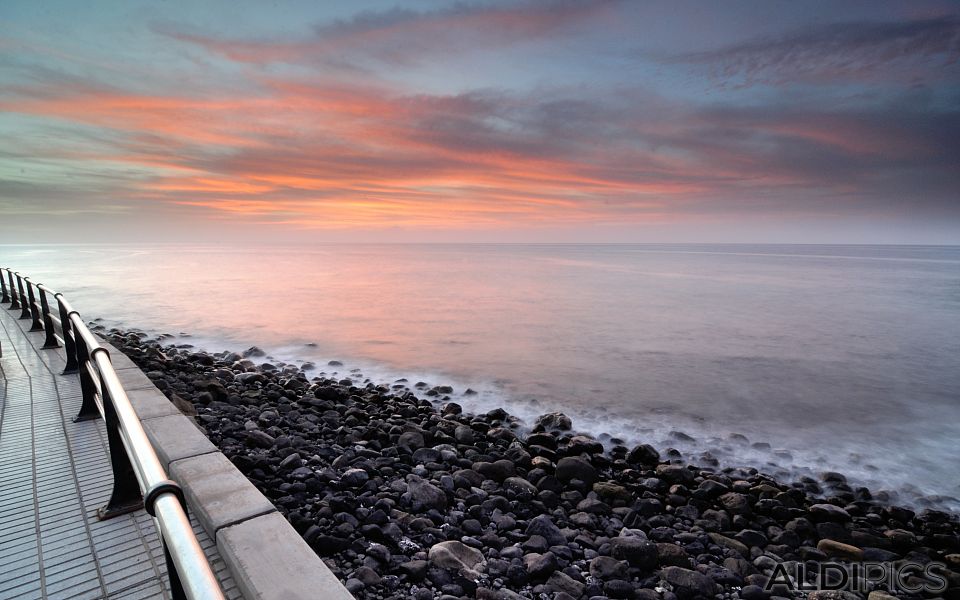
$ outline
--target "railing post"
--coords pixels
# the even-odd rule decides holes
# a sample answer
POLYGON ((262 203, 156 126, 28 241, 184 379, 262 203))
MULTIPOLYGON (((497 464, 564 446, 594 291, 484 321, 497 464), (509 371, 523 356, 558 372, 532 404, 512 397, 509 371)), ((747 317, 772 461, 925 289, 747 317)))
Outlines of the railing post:
MULTIPOLYGON (((82 395, 82 406, 74 422, 78 422, 96 419, 101 415, 96 405, 96 385, 92 376, 92 365, 90 358, 89 350, 82 336, 77 335, 75 339, 77 350, 77 354, 82 395)), ((79 314, 74 311, 69 315, 79 314)))
MULTIPOLYGON (((108 504, 98 510, 98 519, 105 520, 143 508, 143 499, 138 480, 123 443, 120 431, 120 422, 111 396, 106 385, 101 378, 100 383, 102 402, 109 446, 114 480, 113 490, 108 504)), ((95 357, 97 353, 109 354, 105 348, 100 347, 93 349, 90 358, 90 365, 96 365, 95 357)))
POLYGON ((6 303, 10 302, 10 298, 7 286, 6 281, 3 276, 3 271, 7 269, 0 268, 0 291, 2 291, 2 297, 0 297, 0 303, 6 303))
POLYGON ((21 313, 18 319, 27 319, 31 316, 29 304, 27 297, 24 291, 23 282, 23 277, 18 273, 16 274, 19 293, 19 298, 21 313))
POLYGON ((70 320, 69 313, 64 304, 61 293, 56 293, 55 297, 57 300, 67 360, 64 370, 62 374, 76 373, 78 369, 77 346, 72 324, 70 320))
POLYGON ((17 290, 14 284, 14 273, 8 270, 7 273, 10 287, 11 301, 10 309, 15 310, 20 309, 19 301, 18 297, 17 290))
POLYGON ((46 337, 43 349, 51 349, 61 347, 57 340, 55 329, 46 292, 44 288, 38 285, 38 288, 44 322, 44 328, 46 332, 46 337))
POLYGON ((32 323, 30 331, 40 331, 44 329, 41 321, 41 314, 38 306, 37 305, 34 289, 34 285, 28 276, 25 280, 28 294, 28 299, 32 323))

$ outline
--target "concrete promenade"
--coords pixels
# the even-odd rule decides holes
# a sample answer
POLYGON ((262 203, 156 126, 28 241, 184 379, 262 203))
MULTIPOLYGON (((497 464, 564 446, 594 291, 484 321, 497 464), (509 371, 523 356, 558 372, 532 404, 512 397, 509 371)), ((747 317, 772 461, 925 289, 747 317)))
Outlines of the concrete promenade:
MULTIPOLYGON (((164 557, 152 520, 143 510, 100 522, 95 512, 108 501, 113 482, 105 429, 102 419, 73 423, 82 401, 78 375, 61 375, 66 360, 63 349, 42 349, 44 332, 29 332, 30 320, 16 320, 19 313, 0 306, 0 452, 0 599, 133 599, 170 597, 164 557)), ((229 599, 242 597, 210 537, 192 515, 193 529, 229 599)), ((118 372, 133 365, 114 360, 118 372)))

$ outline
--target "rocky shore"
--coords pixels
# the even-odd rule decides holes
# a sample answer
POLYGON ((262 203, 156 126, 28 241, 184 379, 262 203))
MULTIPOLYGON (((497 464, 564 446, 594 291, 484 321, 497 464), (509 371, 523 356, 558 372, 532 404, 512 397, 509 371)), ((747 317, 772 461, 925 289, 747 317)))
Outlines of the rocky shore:
POLYGON ((752 469, 691 465, 674 449, 607 444, 577 432, 563 413, 545 414, 528 430, 503 409, 471 415, 450 399, 451 388, 401 380, 387 385, 323 374, 320 367, 267 362, 261 351, 207 353, 133 331, 99 332, 137 363, 182 412, 196 417, 197 425, 274 504, 357 598, 504 598, 628 598, 666 600, 801 597, 827 599, 960 598, 960 523, 956 514, 929 509, 918 511, 879 502, 866 488, 852 488, 838 472, 796 481, 777 481, 752 469), (885 584, 859 591, 807 591, 781 578, 802 564, 813 579, 818 564, 852 562, 935 564, 947 590, 904 592, 938 580, 915 569, 896 590, 885 584))

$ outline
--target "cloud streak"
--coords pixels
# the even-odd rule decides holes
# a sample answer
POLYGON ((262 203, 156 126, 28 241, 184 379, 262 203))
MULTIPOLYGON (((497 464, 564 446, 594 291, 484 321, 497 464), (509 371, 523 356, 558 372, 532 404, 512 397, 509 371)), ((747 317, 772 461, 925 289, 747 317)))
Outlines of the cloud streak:
POLYGON ((362 12, 349 19, 314 25, 311 36, 293 40, 250 40, 210 36, 173 22, 154 23, 154 30, 162 35, 193 44, 233 61, 261 65, 273 63, 324 64, 351 69, 363 69, 368 61, 395 66, 407 66, 435 58, 438 54, 467 52, 499 45, 525 43, 563 34, 565 29, 583 26, 585 22, 600 15, 618 3, 614 0, 591 0, 580 2, 555 0, 542 2, 523 2, 507 4, 475 3, 460 3, 447 7, 426 11, 398 7, 388 10, 362 12))
POLYGON ((709 51, 684 54, 668 61, 707 66, 717 80, 747 85, 760 83, 779 84, 802 82, 822 83, 887 80, 893 75, 913 81, 928 79, 941 80, 956 72, 960 51, 960 18, 952 15, 904 22, 859 22, 831 23, 803 28, 781 36, 771 36, 709 51))

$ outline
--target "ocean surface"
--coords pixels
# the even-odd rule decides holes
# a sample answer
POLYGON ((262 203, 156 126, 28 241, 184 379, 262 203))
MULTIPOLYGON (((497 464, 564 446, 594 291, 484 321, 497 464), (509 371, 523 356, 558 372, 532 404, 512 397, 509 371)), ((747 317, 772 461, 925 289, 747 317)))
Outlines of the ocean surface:
POLYGON ((775 245, 320 245, 305 246, 47 245, 0 247, 0 265, 13 268, 64 293, 87 320, 185 336, 173 341, 216 351, 260 345, 276 360, 316 362, 319 371, 389 383, 400 378, 455 386, 454 400, 477 412, 501 406, 531 423, 538 414, 559 410, 571 416, 577 430, 678 448, 692 458, 708 450, 725 465, 752 465, 782 476, 840 470, 855 482, 898 492, 900 501, 916 502, 919 496, 940 495, 935 504, 957 509, 960 495, 960 247, 775 245), (744 434, 756 447, 730 439, 732 433, 744 434), (343 361, 343 367, 327 367, 329 360, 343 361))

